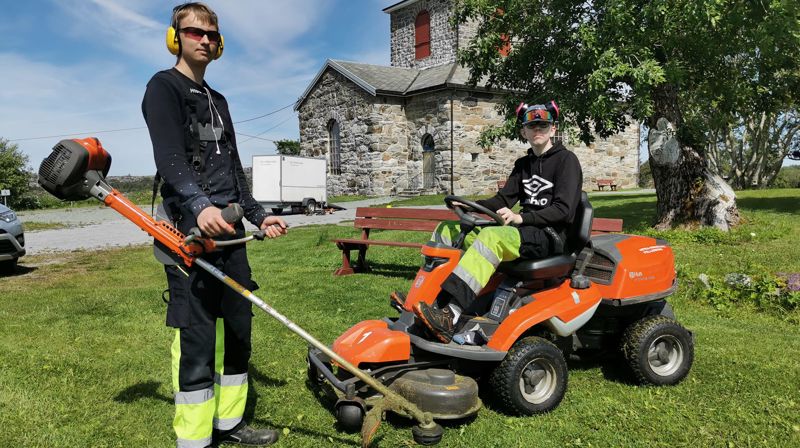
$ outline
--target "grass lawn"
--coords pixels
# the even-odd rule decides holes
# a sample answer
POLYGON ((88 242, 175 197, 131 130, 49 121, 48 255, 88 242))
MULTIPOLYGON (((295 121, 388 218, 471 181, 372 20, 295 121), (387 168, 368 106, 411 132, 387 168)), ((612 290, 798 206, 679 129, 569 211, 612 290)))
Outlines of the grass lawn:
MULTIPOLYGON (((717 276, 732 272, 800 272, 800 190, 741 192, 739 204, 745 223, 729 235, 711 231, 673 231, 657 234, 673 242, 682 286, 671 301, 680 320, 696 335, 696 360, 691 374, 681 385, 667 388, 636 387, 614 362, 571 362, 567 397, 553 413, 535 417, 508 417, 487 404, 472 421, 448 424, 440 447, 544 447, 800 446, 800 334, 795 311, 788 317, 776 311, 756 312, 750 305, 719 311, 698 298, 697 275, 717 276)), ((164 274, 147 247, 24 257, 18 276, 0 278, 0 442, 1 447, 174 447, 169 350, 174 331, 164 326, 165 305, 159 296, 165 287, 164 274)), ((340 253, 329 239, 358 234, 353 228, 333 225, 292 229, 287 238, 250 245, 250 257, 259 296, 327 344, 356 321, 396 314, 388 305, 388 292, 408 289, 421 259, 414 249, 375 247, 368 254, 375 272, 336 278, 331 273, 340 263, 340 253)), ((256 426, 272 426, 284 431, 279 447, 359 446, 360 436, 337 431, 328 399, 307 389, 305 378, 305 343, 258 309, 254 321, 249 418, 256 426)), ((596 216, 625 218, 625 232, 647 231, 655 209, 654 195, 593 198, 596 216)), ((374 446, 389 447, 413 445, 409 421, 394 416, 381 426, 374 446)), ((419 232, 375 232, 376 238, 421 240, 419 232)))

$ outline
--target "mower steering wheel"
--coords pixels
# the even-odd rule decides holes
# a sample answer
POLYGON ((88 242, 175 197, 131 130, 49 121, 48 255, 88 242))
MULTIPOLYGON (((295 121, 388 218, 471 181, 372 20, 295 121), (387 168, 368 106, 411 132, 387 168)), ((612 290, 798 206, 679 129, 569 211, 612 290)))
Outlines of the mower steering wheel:
POLYGON ((458 216, 461 221, 469 224, 474 227, 493 226, 504 226, 506 221, 496 213, 473 201, 462 198, 463 197, 449 195, 444 198, 446 206, 454 211, 458 216), (493 219, 490 220, 479 217, 476 213, 484 214, 493 219), (458 201, 459 205, 452 204, 458 201))

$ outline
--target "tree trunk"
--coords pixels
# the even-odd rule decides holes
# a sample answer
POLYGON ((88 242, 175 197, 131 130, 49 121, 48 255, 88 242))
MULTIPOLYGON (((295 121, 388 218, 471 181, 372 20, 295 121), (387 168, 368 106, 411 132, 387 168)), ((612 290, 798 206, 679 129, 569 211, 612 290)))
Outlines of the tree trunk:
POLYGON ((682 116, 678 107, 677 92, 674 86, 666 84, 656 89, 653 95, 655 110, 649 126, 648 140, 649 160, 657 195, 657 216, 655 225, 657 229, 668 229, 680 224, 707 226, 713 226, 726 231, 739 222, 739 215, 735 200, 735 194, 731 187, 719 176, 709 171, 703 158, 691 145, 686 143, 687 137, 678 132, 682 124, 682 116))

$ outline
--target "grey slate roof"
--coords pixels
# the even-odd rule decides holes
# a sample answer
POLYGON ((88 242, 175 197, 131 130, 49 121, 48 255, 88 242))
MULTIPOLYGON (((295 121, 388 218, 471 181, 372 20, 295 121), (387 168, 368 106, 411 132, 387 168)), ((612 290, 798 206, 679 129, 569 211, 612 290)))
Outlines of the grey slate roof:
POLYGON ((425 69, 418 69, 383 66, 328 59, 324 65, 295 104, 295 111, 299 108, 325 72, 329 69, 336 71, 372 95, 401 96, 410 96, 432 89, 448 87, 462 87, 481 90, 486 86, 485 82, 479 82, 475 88, 468 85, 469 71, 456 63, 451 63, 425 69))

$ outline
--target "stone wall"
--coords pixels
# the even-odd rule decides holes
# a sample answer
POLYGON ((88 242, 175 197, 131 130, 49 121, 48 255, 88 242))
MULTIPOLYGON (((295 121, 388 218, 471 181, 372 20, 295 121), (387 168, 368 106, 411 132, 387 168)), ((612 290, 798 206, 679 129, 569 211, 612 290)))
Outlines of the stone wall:
POLYGON ((340 160, 341 174, 328 173, 328 191, 331 195, 354 194, 388 194, 382 185, 378 188, 373 187, 372 179, 385 170, 383 161, 370 134, 385 121, 385 117, 374 113, 374 98, 340 74, 330 69, 325 72, 298 111, 300 130, 300 155, 308 157, 324 156, 330 161, 329 123, 333 120, 338 121, 340 128, 341 156, 340 160))
MULTIPOLYGON (((434 140, 435 186, 422 192, 429 194, 449 192, 451 187, 450 113, 450 99, 453 98, 453 186, 456 194, 488 194, 496 191, 498 181, 506 179, 516 159, 526 153, 528 145, 518 140, 502 140, 487 148, 480 147, 478 143, 481 132, 503 120, 496 109, 503 97, 489 93, 447 90, 406 98, 372 97, 335 71, 328 70, 299 110, 301 155, 311 157, 325 156, 330 160, 328 126, 331 119, 339 121, 341 146, 341 174, 328 174, 329 194, 391 195, 406 190, 420 189, 423 184, 423 137, 428 133, 434 140)), ((639 127, 632 124, 625 132, 586 146, 567 136, 564 144, 578 156, 584 171, 584 191, 595 191, 597 178, 614 178, 621 188, 635 188, 638 176, 639 153, 638 149, 639 127)))
POLYGON ((525 154, 525 146, 519 141, 502 141, 490 148, 481 148, 478 144, 480 133, 491 125, 502 121, 496 108, 501 99, 491 94, 460 91, 443 91, 410 98, 406 109, 409 131, 409 182, 412 187, 421 187, 421 181, 413 182, 422 177, 422 137, 429 133, 435 141, 435 187, 423 193, 449 193, 451 186, 450 98, 453 98, 453 172, 452 185, 456 194, 490 193, 496 191, 498 181, 506 178, 515 159, 525 154))
POLYGON ((391 40, 391 65, 397 67, 415 68, 419 69, 437 66, 448 63, 455 62, 456 54, 456 46, 453 29, 449 22, 451 11, 451 0, 421 0, 402 9, 392 12, 390 20, 391 40), (415 60, 415 21, 418 13, 426 9, 430 13, 431 36, 431 55, 421 60, 415 60))
POLYGON ((576 153, 582 165, 584 176, 584 191, 597 190, 596 179, 612 179, 616 181, 619 188, 634 188, 638 187, 639 163, 639 149, 640 129, 637 122, 629 125, 625 131, 605 139, 597 138, 594 142, 587 146, 573 138, 566 138, 565 145, 576 153))

